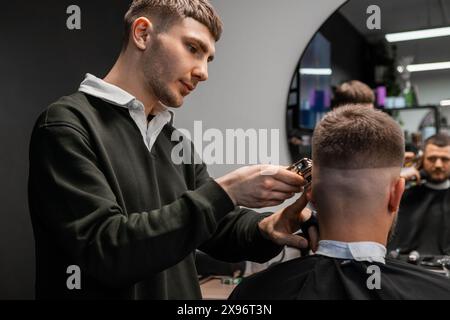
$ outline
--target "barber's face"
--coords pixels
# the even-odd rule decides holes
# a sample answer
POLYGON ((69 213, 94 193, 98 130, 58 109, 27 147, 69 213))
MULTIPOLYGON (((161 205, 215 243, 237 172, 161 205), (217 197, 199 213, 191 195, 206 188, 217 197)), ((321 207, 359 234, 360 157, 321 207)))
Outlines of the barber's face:
POLYGON ((425 150, 424 157, 424 164, 423 162, 424 169, 429 176, 431 182, 435 182, 437 183, 442 182, 448 179, 450 175, 450 146, 443 147, 439 147, 432 144, 428 144, 425 150))
POLYGON ((156 35, 151 44, 145 56, 144 67, 144 76, 149 88, 164 105, 171 107, 178 107, 182 105, 185 96, 191 93, 195 89, 199 82, 208 80, 208 63, 214 58, 215 46, 215 40, 206 26, 191 18, 187 18, 172 26, 167 30, 156 35))

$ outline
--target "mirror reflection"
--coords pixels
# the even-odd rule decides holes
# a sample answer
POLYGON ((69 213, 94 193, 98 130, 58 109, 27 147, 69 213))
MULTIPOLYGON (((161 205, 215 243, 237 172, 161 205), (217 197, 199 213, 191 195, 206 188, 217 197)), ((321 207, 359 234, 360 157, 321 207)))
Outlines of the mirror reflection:
POLYGON ((311 136, 316 123, 331 109, 345 102, 351 97, 383 110, 391 115, 401 126, 405 134, 407 150, 415 151, 421 147, 425 139, 439 132, 450 133, 449 121, 450 113, 450 51, 446 50, 450 45, 450 32, 446 29, 450 24, 450 2, 435 0, 381 0, 377 1, 359 0, 350 0, 329 17, 312 38, 300 59, 292 79, 287 101, 287 134, 292 161, 311 156, 311 136), (379 7, 379 12, 368 10, 374 6, 379 7))

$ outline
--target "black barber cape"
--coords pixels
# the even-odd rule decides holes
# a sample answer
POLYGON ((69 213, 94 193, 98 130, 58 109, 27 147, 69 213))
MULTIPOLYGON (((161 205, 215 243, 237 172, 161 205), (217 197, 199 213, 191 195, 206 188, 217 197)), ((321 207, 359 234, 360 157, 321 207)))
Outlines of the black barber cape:
POLYGON ((247 278, 235 289, 229 299, 234 300, 279 300, 326 299, 450 299, 450 279, 415 266, 399 261, 386 259, 386 264, 354 261, 331 258, 319 255, 315 255, 296 259, 277 265, 247 278), (380 275, 379 290, 373 277, 376 273, 378 268, 380 275), (372 289, 368 289, 368 281, 372 289))
POLYGON ((406 254, 414 250, 418 251, 422 255, 450 255, 450 189, 442 190, 434 190, 424 185, 420 185, 412 188, 406 191, 402 199, 398 217, 397 227, 392 240, 388 246, 388 251, 399 249, 399 253, 406 254))

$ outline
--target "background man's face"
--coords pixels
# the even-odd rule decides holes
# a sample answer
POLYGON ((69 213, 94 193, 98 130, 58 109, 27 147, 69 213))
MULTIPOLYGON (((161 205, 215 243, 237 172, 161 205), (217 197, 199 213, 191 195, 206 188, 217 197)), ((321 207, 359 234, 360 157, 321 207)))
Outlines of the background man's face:
POLYGON ((432 144, 426 146, 424 157, 424 164, 423 162, 424 169, 430 178, 429 181, 438 183, 443 182, 450 177, 450 146, 443 147, 439 147, 432 144))
POLYGON ((149 88, 164 105, 171 107, 178 107, 182 105, 184 98, 194 90, 199 82, 208 80, 208 64, 213 58, 215 47, 215 40, 206 26, 191 18, 186 18, 172 26, 166 31, 159 33, 152 41, 144 62, 144 74, 145 80, 149 88))

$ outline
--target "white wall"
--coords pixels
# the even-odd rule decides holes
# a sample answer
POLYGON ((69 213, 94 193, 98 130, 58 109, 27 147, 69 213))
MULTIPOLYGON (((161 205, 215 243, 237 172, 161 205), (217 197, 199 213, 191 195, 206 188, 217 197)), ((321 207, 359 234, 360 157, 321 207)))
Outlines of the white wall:
MULTIPOLYGON (((203 120, 203 128, 216 128, 221 130, 238 128, 273 129, 280 129, 280 164, 288 164, 290 160, 286 139, 285 126, 286 102, 290 81, 301 54, 310 39, 325 20, 345 1, 341 0, 315 1, 307 0, 211 0, 223 19, 225 26, 223 37, 216 46, 216 58, 210 67, 209 73, 210 79, 205 83, 186 101, 184 106, 176 112, 175 123, 177 127, 192 130, 194 121, 203 120)), ((216 177, 240 166, 222 165, 210 165, 209 170, 211 175, 216 177)))
POLYGON ((446 99, 450 99, 450 70, 440 70, 442 71, 419 72, 411 74, 411 80, 413 85, 417 85, 418 89, 418 97, 420 105, 439 105, 440 101, 446 99))

